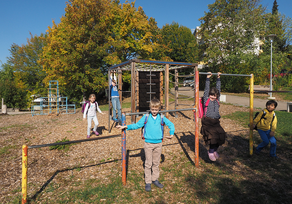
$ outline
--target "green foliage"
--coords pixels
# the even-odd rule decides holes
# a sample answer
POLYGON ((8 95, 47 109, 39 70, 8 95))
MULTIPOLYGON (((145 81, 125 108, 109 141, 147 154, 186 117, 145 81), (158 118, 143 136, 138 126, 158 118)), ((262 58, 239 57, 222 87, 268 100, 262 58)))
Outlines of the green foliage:
POLYGON ((17 79, 14 74, 14 70, 10 64, 6 63, 7 64, 2 64, 2 68, 0 71, 0 98, 4 98, 4 104, 8 105, 7 106, 7 107, 18 108, 23 108, 27 106, 26 102, 27 102, 26 98, 27 94, 25 85, 17 80, 17 79))
POLYGON ((161 44, 162 44, 169 48, 169 49, 165 51, 165 55, 172 59, 173 61, 182 62, 194 62, 194 63, 198 61, 198 48, 195 36, 192 33, 190 29, 184 26, 179 26, 179 24, 174 22, 170 25, 168 24, 164 25, 160 32, 162 37, 161 44))
MULTIPOLYGON (((49 146, 51 147, 48 149, 52 150, 56 150, 54 149, 59 150, 64 150, 65 152, 69 151, 70 146, 74 145, 72 144, 61 144, 63 145, 59 145, 49 146)), ((64 139, 56 141, 56 143, 58 143, 69 142, 70 140, 65 137, 64 139)))

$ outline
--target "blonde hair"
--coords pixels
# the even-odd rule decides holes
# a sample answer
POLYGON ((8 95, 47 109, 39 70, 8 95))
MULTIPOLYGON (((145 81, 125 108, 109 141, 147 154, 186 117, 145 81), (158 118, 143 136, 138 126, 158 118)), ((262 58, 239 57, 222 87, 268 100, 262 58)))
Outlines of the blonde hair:
POLYGON ((113 78, 112 81, 112 82, 116 84, 116 82, 113 78))
POLYGON ((150 103, 149 107, 152 108, 159 108, 160 110, 161 105, 160 101, 156 98, 153 98, 150 102, 150 103))
POLYGON ((89 99, 93 97, 96 98, 95 94, 90 94, 89 97, 89 99))

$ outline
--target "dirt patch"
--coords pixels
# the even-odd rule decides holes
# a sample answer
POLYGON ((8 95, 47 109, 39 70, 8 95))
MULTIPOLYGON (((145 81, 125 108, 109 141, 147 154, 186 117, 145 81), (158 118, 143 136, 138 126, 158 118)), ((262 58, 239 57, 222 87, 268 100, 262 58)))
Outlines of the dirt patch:
MULTIPOLYGON (((0 116, 0 143, 1 153, 0 158, 1 162, 0 175, 0 200, 2 200, 7 196, 18 195, 21 188, 21 169, 22 157, 21 153, 22 145, 26 144, 27 146, 51 143, 67 138, 71 141, 76 140, 86 139, 86 135, 87 121, 82 120, 81 110, 79 109, 76 114, 61 115, 57 116, 34 116, 28 115, 0 116)), ((56 183, 60 182, 64 182, 64 179, 73 175, 73 170, 82 169, 82 171, 74 171, 74 176, 82 180, 93 178, 105 178, 113 171, 120 171, 120 168, 116 168, 116 161, 120 162, 121 156, 121 137, 106 139, 80 143, 71 146, 69 151, 49 150, 49 147, 30 149, 28 151, 28 187, 30 196, 37 192, 48 180, 53 179, 56 183)), ((194 148, 195 126, 193 112, 191 111, 179 112, 177 119, 173 112, 169 118, 176 126, 175 137, 171 140, 165 140, 163 144, 166 148, 162 149, 165 156, 171 151, 174 155, 185 151, 190 157, 190 159, 194 159, 194 148)), ((141 153, 143 148, 144 141, 141 139, 140 130, 127 131, 127 149, 130 153, 130 157, 129 170, 137 170, 143 173, 143 161, 141 153)), ((228 135, 226 143, 218 151, 222 151, 228 146, 229 142, 235 142, 239 135, 248 138, 249 130, 245 128, 233 121, 228 119, 221 119, 221 123, 228 135)), ((108 116, 104 115, 98 114, 99 126, 98 131, 101 136, 115 135, 120 134, 120 131, 113 127, 110 134, 108 131, 108 116)), ((220 111, 220 115, 226 115, 236 111, 249 111, 249 109, 244 107, 237 107, 230 105, 221 104, 220 111)), ((208 160, 206 151, 207 147, 203 143, 202 137, 200 134, 200 160, 208 160)), ((244 151, 247 155, 248 147, 244 146, 233 151, 244 151)), ((228 157, 222 155, 222 161, 228 161, 228 157)), ((166 166, 173 160, 164 160, 166 166)), ((130 124, 130 117, 127 117, 127 123, 130 124)), ((192 104, 192 101, 185 101, 184 103, 192 104)), ((165 135, 169 134, 166 127, 165 135)), ((123 111, 131 111, 128 109, 123 109, 123 111)), ((180 108, 186 108, 186 106, 181 106, 180 108)), ((105 110, 104 113, 109 114, 105 110)), ((90 137, 98 137, 94 135, 90 137)))

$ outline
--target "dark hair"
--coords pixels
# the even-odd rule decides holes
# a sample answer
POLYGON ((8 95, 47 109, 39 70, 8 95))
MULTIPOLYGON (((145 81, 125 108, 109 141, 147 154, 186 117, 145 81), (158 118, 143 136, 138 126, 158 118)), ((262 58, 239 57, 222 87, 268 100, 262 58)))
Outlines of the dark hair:
POLYGON ((268 102, 267 100, 266 107, 269 105, 274 104, 275 108, 277 107, 278 103, 274 100, 269 100, 268 102))
POLYGON ((209 95, 215 95, 218 99, 219 95, 219 90, 217 88, 213 87, 212 87, 209 92, 209 95))

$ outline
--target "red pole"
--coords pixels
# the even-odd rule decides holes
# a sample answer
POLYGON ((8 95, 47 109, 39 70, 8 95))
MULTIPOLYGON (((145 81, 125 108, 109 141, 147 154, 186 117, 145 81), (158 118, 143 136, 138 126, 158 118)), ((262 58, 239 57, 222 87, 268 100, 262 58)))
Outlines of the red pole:
POLYGON ((195 166, 198 167, 199 167, 199 111, 198 113, 199 107, 199 73, 197 65, 195 68, 195 79, 196 77, 195 84, 196 82, 195 87, 196 91, 195 96, 195 104, 196 108, 195 117, 195 166))
MULTIPOLYGON (((122 132, 122 160, 122 180, 124 187, 126 184, 126 130, 125 128, 122 132)), ((122 116, 122 126, 125 126, 126 124, 126 120, 125 113, 123 113, 122 116)))

